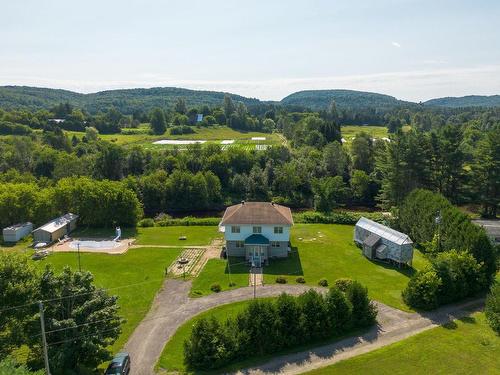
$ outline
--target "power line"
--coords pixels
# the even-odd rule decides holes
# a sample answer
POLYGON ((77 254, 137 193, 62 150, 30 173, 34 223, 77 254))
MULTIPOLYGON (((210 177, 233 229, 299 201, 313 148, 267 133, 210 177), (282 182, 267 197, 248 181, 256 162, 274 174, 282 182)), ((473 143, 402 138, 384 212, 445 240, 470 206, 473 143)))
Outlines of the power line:
MULTIPOLYGON (((99 288, 91 292, 79 293, 72 294, 60 297, 50 299, 42 300, 43 303, 49 302, 53 302, 69 298, 81 296, 90 295, 102 291, 108 291, 127 288, 142 285, 153 282, 162 281, 166 279, 164 278, 160 279, 156 279, 135 283, 131 284, 127 284, 115 287, 105 288, 99 288)), ((28 302, 28 303, 20 305, 7 307, 2 309, 0 309, 0 313, 33 305, 37 304, 41 301, 37 300, 37 301, 28 302)))
POLYGON ((84 338, 98 335, 98 334, 107 332, 115 330, 119 328, 120 327, 114 327, 116 328, 111 328, 106 330, 102 330, 96 333, 88 334, 74 337, 70 339, 63 340, 47 344, 47 346, 52 346, 57 345, 63 343, 70 342, 84 338))
MULTIPOLYGON (((120 321, 120 323, 126 322, 126 319, 122 318, 119 318, 113 317, 111 318, 103 319, 85 323, 80 324, 72 326, 55 329, 47 331, 44 332, 47 334, 56 332, 60 332, 66 330, 74 329, 79 327, 86 326, 98 323, 105 322, 111 320, 116 320, 120 321)), ((42 334, 37 334, 33 336, 30 336, 33 338, 41 335, 42 334)))

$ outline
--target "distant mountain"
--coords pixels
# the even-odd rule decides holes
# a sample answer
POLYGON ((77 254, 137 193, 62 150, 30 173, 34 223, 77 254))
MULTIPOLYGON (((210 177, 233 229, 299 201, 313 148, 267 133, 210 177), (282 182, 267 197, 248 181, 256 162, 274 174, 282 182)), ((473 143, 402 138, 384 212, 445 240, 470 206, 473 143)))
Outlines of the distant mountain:
POLYGON ((500 106, 500 95, 485 96, 471 95, 470 96, 456 97, 448 97, 432 99, 425 102, 424 101, 424 105, 429 106, 449 107, 453 108, 466 107, 496 107, 500 106))
MULTIPOLYGON (((62 102, 68 102, 73 105, 85 109, 91 113, 95 113, 113 106, 124 113, 131 113, 137 109, 149 110, 154 107, 172 107, 177 99, 183 97, 186 101, 188 106, 203 105, 221 105, 226 94, 222 92, 193 90, 172 87, 156 88, 148 88, 111 90, 87 94, 76 93, 71 91, 47 88, 41 88, 21 86, 2 86, 0 90, 0 108, 9 109, 19 108, 36 109, 49 108, 62 102)), ((233 94, 228 94, 233 100, 242 102, 249 106, 262 103, 260 100, 233 94)))
POLYGON ((387 95, 375 93, 350 90, 338 90, 307 90, 294 93, 282 99, 280 103, 284 105, 295 105, 307 107, 315 110, 326 109, 334 99, 338 108, 350 108, 354 109, 363 108, 374 108, 384 110, 392 109, 397 107, 404 106, 415 105, 415 103, 407 102, 399 100, 394 97, 387 95))

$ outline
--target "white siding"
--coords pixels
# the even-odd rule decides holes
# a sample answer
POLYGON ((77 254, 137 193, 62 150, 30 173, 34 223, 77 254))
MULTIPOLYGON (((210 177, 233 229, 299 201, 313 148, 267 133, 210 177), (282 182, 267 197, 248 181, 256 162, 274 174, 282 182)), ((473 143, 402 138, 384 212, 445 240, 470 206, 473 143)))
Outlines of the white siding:
POLYGON ((271 241, 289 241, 290 237, 290 225, 239 225, 240 229, 240 233, 232 233, 231 226, 233 225, 226 225, 224 234, 225 240, 234 241, 244 241, 248 237, 253 234, 253 226, 261 226, 262 230, 261 234, 271 241), (279 226, 283 227, 283 233, 279 234, 274 233, 274 226, 279 226))

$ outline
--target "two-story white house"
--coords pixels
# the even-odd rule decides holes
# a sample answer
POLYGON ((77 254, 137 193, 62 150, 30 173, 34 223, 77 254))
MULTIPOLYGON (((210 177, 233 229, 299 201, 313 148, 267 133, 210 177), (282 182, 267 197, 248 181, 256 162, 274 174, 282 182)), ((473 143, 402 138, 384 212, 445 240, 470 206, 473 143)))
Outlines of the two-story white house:
POLYGON ((243 201, 239 204, 227 207, 219 226, 224 233, 226 244, 226 251, 228 256, 234 256, 243 257, 257 266, 267 263, 270 258, 287 257, 290 247, 290 231, 293 221, 291 210, 287 207, 269 202, 247 202, 243 201))

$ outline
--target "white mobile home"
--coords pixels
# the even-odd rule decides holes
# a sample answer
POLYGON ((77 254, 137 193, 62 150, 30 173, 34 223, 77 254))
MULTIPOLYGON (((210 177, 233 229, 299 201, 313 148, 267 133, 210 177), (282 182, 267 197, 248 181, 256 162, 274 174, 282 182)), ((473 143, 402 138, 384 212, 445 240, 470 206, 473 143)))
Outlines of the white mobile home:
POLYGON ((409 236, 393 229, 363 217, 361 217, 356 224, 354 232, 354 240, 362 249, 363 253, 367 258, 371 259, 388 260, 396 262, 399 264, 406 264, 411 265, 413 256, 413 243, 409 236))
POLYGON ((16 224, 3 229, 3 242, 17 242, 31 233, 33 229, 33 224, 29 222, 25 222, 27 223, 16 224))
POLYGON ((50 243, 55 241, 69 233, 76 228, 76 223, 78 216, 71 213, 69 213, 53 220, 38 228, 33 231, 33 235, 35 242, 41 242, 50 243))

